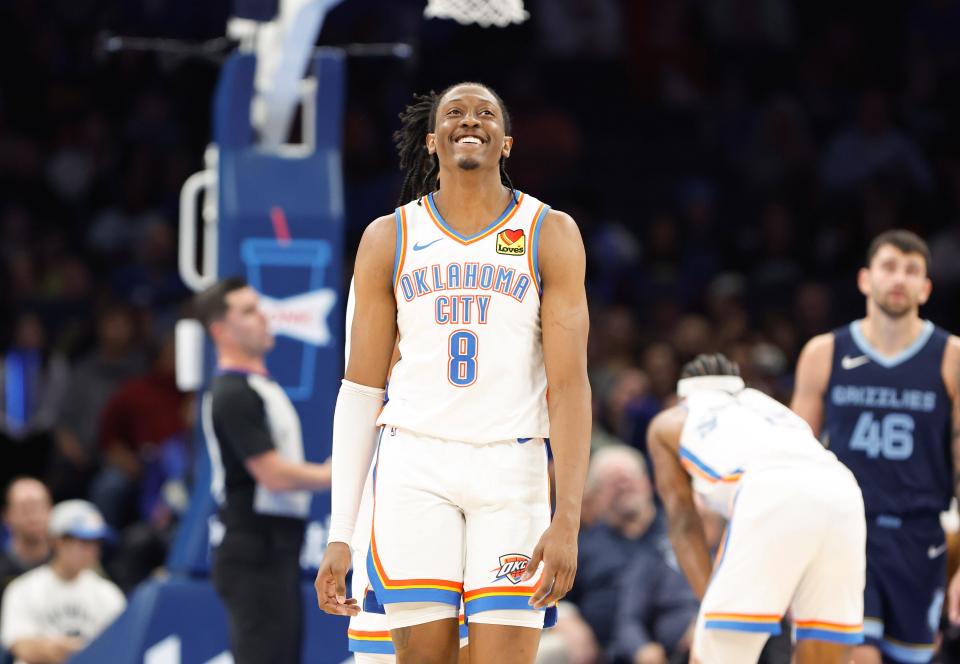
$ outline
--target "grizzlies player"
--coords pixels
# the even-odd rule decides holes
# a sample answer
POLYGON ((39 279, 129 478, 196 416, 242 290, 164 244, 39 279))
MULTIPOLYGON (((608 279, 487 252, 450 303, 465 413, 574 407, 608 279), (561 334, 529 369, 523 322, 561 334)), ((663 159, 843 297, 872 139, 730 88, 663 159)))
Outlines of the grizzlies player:
POLYGON ((457 658, 457 614, 462 597, 469 626, 471 663, 527 664, 534 660, 545 608, 561 598, 573 583, 581 496, 587 462, 591 415, 586 366, 587 308, 584 287, 585 258, 582 242, 573 219, 512 188, 503 167, 513 145, 508 116, 500 97, 481 84, 458 84, 437 95, 420 96, 405 112, 399 138, 402 167, 407 171, 402 208, 370 224, 361 241, 355 268, 356 301, 350 357, 334 417, 334 462, 330 543, 318 573, 321 607, 332 613, 356 613, 344 600, 352 537, 376 427, 381 425, 375 470, 373 520, 367 570, 378 600, 384 604, 399 663, 451 663, 457 658), (551 518, 545 440, 553 432, 558 504, 551 518), (392 371, 387 405, 379 412, 395 341, 402 357, 392 371))
POLYGON ((800 356, 792 408, 810 424, 824 443, 853 471, 863 492, 867 519, 867 579, 865 598, 865 645, 854 650, 856 664, 876 664, 885 660, 908 664, 930 662, 943 599, 946 571, 945 540, 938 516, 954 495, 958 460, 960 340, 920 317, 918 310, 930 297, 929 251, 923 239, 908 231, 896 230, 880 234, 869 246, 866 266, 858 273, 858 287, 866 298, 866 317, 809 341, 800 356))
POLYGON ((677 390, 681 403, 657 415, 648 429, 648 448, 655 467, 656 484, 668 518, 670 539, 679 562, 694 591, 702 600, 694 635, 693 662, 701 664, 755 664, 767 637, 780 633, 782 616, 791 611, 798 643, 795 654, 797 664, 848 664, 851 646, 862 641, 865 523, 862 497, 853 474, 820 445, 805 422, 785 406, 758 391, 745 387, 737 366, 722 355, 701 355, 684 367, 677 390), (730 520, 714 568, 711 564, 703 528, 693 497, 696 491, 710 508, 730 520))

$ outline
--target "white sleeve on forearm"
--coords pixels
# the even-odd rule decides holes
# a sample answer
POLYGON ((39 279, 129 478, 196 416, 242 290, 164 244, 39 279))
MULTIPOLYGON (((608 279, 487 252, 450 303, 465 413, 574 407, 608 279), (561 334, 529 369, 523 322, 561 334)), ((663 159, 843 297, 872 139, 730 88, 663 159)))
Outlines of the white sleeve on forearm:
POLYGON ((364 484, 370 465, 378 432, 376 421, 383 402, 385 389, 369 387, 343 380, 336 403, 333 424, 331 508, 330 528, 328 542, 343 542, 349 545, 352 538, 364 484))

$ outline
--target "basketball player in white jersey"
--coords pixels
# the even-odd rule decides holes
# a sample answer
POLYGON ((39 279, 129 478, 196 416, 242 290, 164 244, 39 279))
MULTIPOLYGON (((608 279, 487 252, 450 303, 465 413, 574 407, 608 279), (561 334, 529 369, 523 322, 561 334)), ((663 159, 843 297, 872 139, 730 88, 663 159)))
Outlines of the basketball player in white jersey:
POLYGON ((737 366, 722 355, 702 355, 685 366, 677 388, 681 403, 657 415, 648 429, 648 448, 655 467, 656 484, 668 517, 670 538, 679 563, 695 592, 702 600, 694 635, 693 658, 701 664, 746 664, 756 661, 768 636, 780 633, 780 620, 789 610, 796 628, 796 664, 848 664, 852 646, 863 641, 863 591, 865 580, 865 520, 862 496, 853 474, 817 441, 806 422, 780 403, 758 391, 745 388, 737 366), (694 492, 700 494, 710 508, 728 517, 729 523, 715 564, 711 563, 700 518, 694 503, 694 492))
POLYGON ((452 663, 457 657, 457 612, 462 597, 469 626, 472 663, 533 663, 546 608, 564 596, 574 581, 580 503, 588 455, 591 414, 586 368, 587 308, 584 287, 585 252, 574 221, 512 187, 502 167, 513 146, 506 109, 494 92, 479 84, 458 84, 438 95, 423 96, 405 112, 399 138, 402 167, 407 170, 405 205, 370 225, 361 241, 355 268, 356 301, 350 356, 334 419, 334 478, 330 542, 318 576, 322 608, 330 613, 355 614, 359 607, 343 598, 356 514, 376 428, 380 427, 375 470, 373 520, 367 570, 378 600, 383 603, 400 664, 452 663), (554 451, 557 505, 551 518, 545 441, 549 435, 554 451), (395 341, 402 357, 392 371, 386 406, 379 413, 395 341))

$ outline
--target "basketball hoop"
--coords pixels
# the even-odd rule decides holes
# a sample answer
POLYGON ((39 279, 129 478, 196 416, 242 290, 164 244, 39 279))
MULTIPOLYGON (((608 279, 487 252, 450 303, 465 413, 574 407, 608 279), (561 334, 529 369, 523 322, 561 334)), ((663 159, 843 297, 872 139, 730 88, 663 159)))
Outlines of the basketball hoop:
POLYGON ((523 6, 523 0, 429 0, 424 13, 425 18, 446 18, 453 19, 464 25, 477 24, 485 28, 492 26, 505 27, 513 23, 522 23, 530 16, 523 6))

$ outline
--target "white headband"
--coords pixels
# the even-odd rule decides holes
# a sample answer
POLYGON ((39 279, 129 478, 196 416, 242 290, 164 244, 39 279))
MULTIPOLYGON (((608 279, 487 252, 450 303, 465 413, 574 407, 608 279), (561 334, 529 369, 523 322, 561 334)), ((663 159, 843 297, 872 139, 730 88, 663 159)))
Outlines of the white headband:
POLYGON ((745 384, 742 378, 738 376, 728 375, 707 375, 703 376, 697 376, 680 379, 677 385, 677 393, 678 397, 682 398, 686 397, 695 392, 706 390, 720 391, 732 394, 740 391, 745 388, 745 384))

